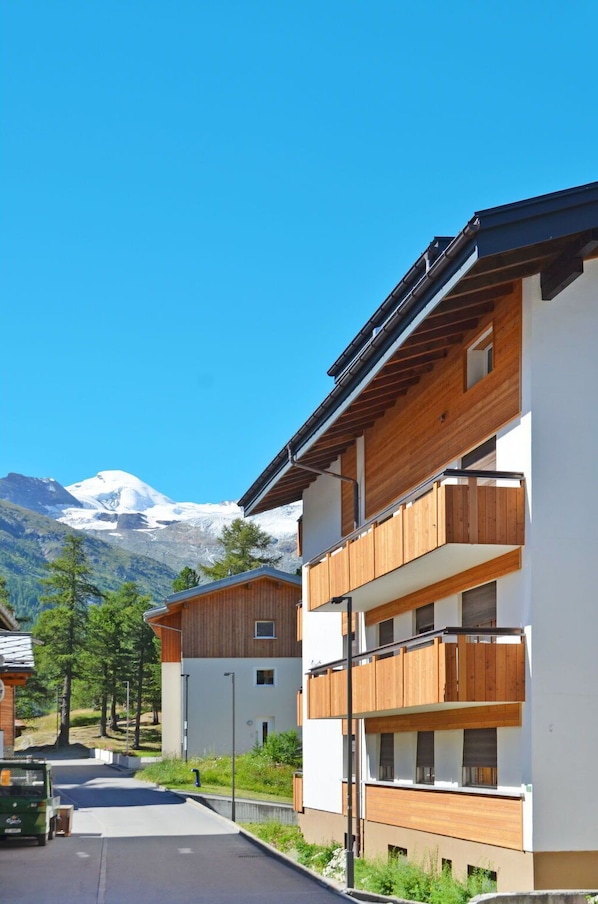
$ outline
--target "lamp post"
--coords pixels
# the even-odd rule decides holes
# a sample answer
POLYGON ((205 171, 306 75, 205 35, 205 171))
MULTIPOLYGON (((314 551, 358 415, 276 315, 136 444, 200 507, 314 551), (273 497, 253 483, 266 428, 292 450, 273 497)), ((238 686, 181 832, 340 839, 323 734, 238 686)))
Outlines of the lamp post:
POLYGON ((224 677, 231 677, 232 681, 232 797, 231 818, 234 823, 236 821, 235 817, 236 813, 235 808, 235 781, 236 759, 235 730, 235 671, 225 672, 224 677))
POLYGON ((189 709, 189 673, 182 673, 181 678, 185 680, 184 703, 183 734, 183 750, 184 762, 188 762, 188 731, 189 709))
POLYGON ((352 645, 352 597, 348 596, 332 597, 330 602, 334 605, 346 604, 347 620, 347 654, 346 658, 347 680, 347 725, 346 748, 347 770, 347 799, 346 803, 347 815, 347 841, 345 853, 346 859, 346 885, 347 889, 354 887, 354 862, 353 839, 353 762, 352 739, 353 706, 352 645))

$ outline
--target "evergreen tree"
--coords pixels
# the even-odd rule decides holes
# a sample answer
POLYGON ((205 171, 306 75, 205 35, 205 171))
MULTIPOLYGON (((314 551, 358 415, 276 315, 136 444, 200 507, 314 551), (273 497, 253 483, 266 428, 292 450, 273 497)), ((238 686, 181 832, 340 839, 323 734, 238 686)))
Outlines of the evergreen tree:
POLYGON ((127 600, 122 600, 121 591, 108 594, 102 605, 90 607, 89 613, 88 636, 86 647, 85 663, 86 683, 88 695, 98 701, 100 710, 100 736, 105 737, 107 733, 108 713, 109 705, 111 716, 111 730, 117 730, 117 702, 127 679, 129 652, 128 640, 126 636, 126 610, 127 600))
POLYGON ((155 669, 152 669, 158 658, 158 649, 153 629, 143 620, 143 614, 151 605, 150 597, 141 595, 135 583, 131 582, 123 585, 120 591, 122 598, 127 600, 124 615, 126 622, 126 635, 129 652, 129 670, 131 686, 135 703, 134 736, 132 747, 136 750, 140 745, 140 727, 144 701, 149 698, 153 709, 155 694, 155 669))
POLYGON ((201 573, 213 580, 218 580, 234 574, 239 574, 263 565, 276 565, 280 560, 281 556, 268 555, 267 551, 275 541, 255 523, 237 517, 229 526, 224 527, 218 542, 223 551, 222 559, 217 559, 212 566, 199 565, 201 573))
POLYGON ((68 746, 70 737, 70 716, 73 679, 80 674, 86 639, 88 616, 88 604, 95 598, 99 598, 103 595, 90 581, 91 572, 88 566, 83 545, 83 538, 70 533, 66 538, 62 554, 48 565, 51 575, 43 581, 49 592, 40 599, 48 608, 40 614, 35 630, 35 636, 44 643, 38 652, 42 674, 49 679, 62 681, 62 698, 57 746, 68 746))
POLYGON ((0 605, 11 614, 15 613, 14 612, 13 606, 12 606, 7 582, 5 577, 0 575, 0 605))
POLYGON ((174 592, 179 592, 191 589, 197 586, 200 582, 200 575, 196 570, 185 566, 175 579, 172 584, 174 592))

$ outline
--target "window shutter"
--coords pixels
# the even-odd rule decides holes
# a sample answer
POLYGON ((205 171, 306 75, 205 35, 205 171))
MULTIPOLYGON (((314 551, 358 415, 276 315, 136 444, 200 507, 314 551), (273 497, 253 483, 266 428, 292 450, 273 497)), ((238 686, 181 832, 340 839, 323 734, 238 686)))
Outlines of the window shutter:
POLYGON ((415 611, 416 635, 434 629, 434 603, 431 603, 424 606, 418 607, 415 611))
POLYGON ((416 765, 419 767, 434 767, 434 731, 417 732, 417 756, 416 765))
POLYGON ((467 628, 484 627, 492 627, 496 625, 496 580, 464 592, 462 596, 462 626, 467 628))
POLYGON ((496 728, 489 728, 485 729, 464 729, 463 762, 463 767, 497 767, 497 733, 496 728))
POLYGON ((393 619, 387 619, 387 620, 380 622, 378 627, 379 641, 379 645, 381 646, 392 643, 394 640, 394 624, 393 619))
POLYGON ((380 736, 380 766, 381 774, 391 777, 394 772, 394 733, 382 733, 380 736))

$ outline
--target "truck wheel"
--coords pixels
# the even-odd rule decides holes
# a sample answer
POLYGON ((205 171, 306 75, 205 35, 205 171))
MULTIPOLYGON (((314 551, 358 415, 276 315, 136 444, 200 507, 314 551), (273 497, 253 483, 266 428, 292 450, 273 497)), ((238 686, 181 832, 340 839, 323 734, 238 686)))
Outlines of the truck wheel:
POLYGON ((48 841, 53 840, 55 836, 56 824, 56 817, 52 817, 50 821, 48 835, 47 837, 48 841))
POLYGON ((47 837, 46 833, 42 833, 44 834, 37 835, 37 842, 38 846, 45 846, 47 842, 47 837))

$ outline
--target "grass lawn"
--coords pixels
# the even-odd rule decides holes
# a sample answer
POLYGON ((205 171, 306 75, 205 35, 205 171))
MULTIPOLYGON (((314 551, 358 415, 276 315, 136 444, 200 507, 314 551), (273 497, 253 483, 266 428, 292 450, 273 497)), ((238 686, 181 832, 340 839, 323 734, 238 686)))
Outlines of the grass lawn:
MULTIPOLYGON (((99 712, 89 709, 82 709, 71 712, 70 745, 80 744, 88 748, 106 749, 118 753, 125 753, 127 746, 126 720, 118 720, 118 730, 114 732, 108 731, 108 737, 99 737, 99 712)), ((57 727, 56 712, 48 715, 26 720, 21 736, 15 741, 15 751, 23 753, 28 749, 54 745, 57 737, 57 727)), ((151 725, 152 717, 151 713, 147 713, 142 716, 140 740, 141 744, 140 748, 134 751, 130 749, 133 739, 133 722, 129 726, 129 751, 130 755, 149 756, 159 756, 161 752, 161 725, 151 725)))

